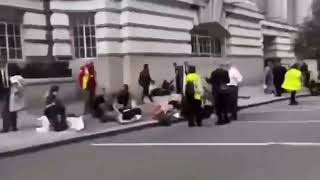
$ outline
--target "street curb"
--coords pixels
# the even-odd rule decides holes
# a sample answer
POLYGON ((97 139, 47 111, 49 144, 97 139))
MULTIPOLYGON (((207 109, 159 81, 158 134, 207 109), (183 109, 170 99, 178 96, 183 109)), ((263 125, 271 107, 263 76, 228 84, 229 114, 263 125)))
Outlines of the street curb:
MULTIPOLYGON (((239 109, 238 107, 239 111, 250 108, 255 107, 256 107, 260 106, 274 103, 279 102, 285 101, 290 99, 290 97, 285 97, 281 98, 268 101, 257 103, 252 104, 239 107, 239 109)), ((313 95, 310 94, 305 94, 301 95, 297 95, 297 98, 309 97, 313 95)))
MULTIPOLYGON (((117 135, 145 129, 148 128, 152 128, 157 127, 159 126, 158 122, 152 121, 151 122, 147 122, 144 124, 131 127, 122 128, 114 130, 106 130, 105 132, 97 133, 81 136, 59 141, 36 145, 14 150, 10 150, 6 152, 0 152, 0 159, 19 155, 24 154, 41 151, 41 150, 48 149, 65 145, 81 142, 87 140, 103 137, 109 136, 113 136, 117 135)), ((250 108, 264 105, 283 101, 290 99, 289 97, 283 97, 285 98, 274 99, 274 100, 258 103, 248 105, 239 107, 239 111, 242 110, 250 108)), ((312 95, 306 94, 302 95, 297 96, 297 98, 308 97, 312 95)), ((178 120, 174 122, 172 123, 174 124, 184 122, 184 120, 178 120)))
POLYGON ((120 134, 127 133, 144 129, 158 126, 158 122, 150 122, 139 126, 135 126, 116 130, 106 130, 105 132, 92 134, 81 136, 59 141, 46 143, 28 147, 23 148, 14 150, 10 150, 6 152, 0 152, 0 159, 19 155, 28 153, 37 152, 46 149, 57 147, 59 146, 71 144, 83 141, 102 137, 109 136, 114 136, 120 134))

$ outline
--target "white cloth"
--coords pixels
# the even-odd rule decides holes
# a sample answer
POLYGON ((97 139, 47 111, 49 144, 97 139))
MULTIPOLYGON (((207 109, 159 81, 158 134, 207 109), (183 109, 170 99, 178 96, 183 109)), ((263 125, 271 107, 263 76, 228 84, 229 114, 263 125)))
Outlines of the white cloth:
POLYGON ((23 78, 20 76, 14 76, 10 77, 11 84, 15 84, 17 85, 12 85, 10 89, 10 97, 9 108, 10 112, 17 112, 22 110, 25 108, 25 104, 24 87, 23 78))
MULTIPOLYGON (((84 129, 85 128, 84 125, 83 117, 82 116, 80 117, 67 117, 67 121, 69 128, 76 131, 80 131, 84 129)), ((35 129, 39 133, 45 133, 50 131, 50 123, 47 117, 45 116, 41 116, 38 120, 40 123, 40 127, 35 129)))
POLYGON ((83 118, 82 116, 78 117, 67 117, 67 121, 69 128, 76 131, 80 131, 84 129, 85 128, 83 118))
POLYGON ((241 83, 243 81, 243 77, 239 71, 236 67, 233 66, 229 69, 228 74, 229 72, 230 83, 226 84, 229 86, 238 86, 240 82, 241 83))
POLYGON ((40 127, 35 129, 37 130, 36 131, 39 133, 45 133, 50 131, 50 123, 47 117, 45 116, 40 116, 42 117, 38 118, 38 120, 40 123, 40 127))

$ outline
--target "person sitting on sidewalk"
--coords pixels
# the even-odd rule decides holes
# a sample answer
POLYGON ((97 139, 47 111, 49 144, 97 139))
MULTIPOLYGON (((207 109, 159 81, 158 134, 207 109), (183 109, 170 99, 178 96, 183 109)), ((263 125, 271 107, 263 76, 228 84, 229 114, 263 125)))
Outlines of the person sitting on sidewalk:
POLYGON ((130 94, 128 90, 129 89, 127 85, 124 85, 124 89, 119 92, 120 93, 108 95, 105 91, 105 88, 104 90, 104 94, 97 97, 95 103, 95 117, 99 118, 101 122, 105 123, 106 122, 112 121, 116 121, 121 124, 130 123, 134 122, 141 119, 141 116, 142 112, 140 108, 133 107, 129 104, 130 94))
POLYGON ((44 114, 48 119, 50 123, 51 127, 53 127, 54 131, 60 132, 68 129, 68 126, 66 118, 66 112, 65 107, 61 100, 57 97, 59 90, 59 86, 52 86, 49 91, 47 96, 46 97, 46 106, 44 112, 44 114))
POLYGON ((165 89, 161 87, 156 86, 155 82, 153 80, 150 85, 150 94, 152 97, 157 96, 166 96, 171 94, 171 91, 167 89, 165 89))

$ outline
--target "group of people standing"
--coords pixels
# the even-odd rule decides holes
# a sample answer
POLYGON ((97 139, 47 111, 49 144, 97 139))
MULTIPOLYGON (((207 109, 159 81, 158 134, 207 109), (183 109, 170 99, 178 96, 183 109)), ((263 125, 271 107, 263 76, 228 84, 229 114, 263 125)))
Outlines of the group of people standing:
MULTIPOLYGON (((219 68, 213 71, 210 78, 206 78, 206 82, 212 86, 213 105, 218 118, 217 125, 223 125, 229 123, 230 119, 237 120, 238 96, 239 84, 242 82, 243 78, 238 69, 229 62, 225 63, 221 63, 219 68), (230 113, 232 117, 228 117, 230 113)), ((204 105, 207 100, 204 94, 203 78, 197 72, 195 66, 189 65, 186 61, 183 65, 178 65, 174 62, 175 78, 176 85, 175 87, 176 93, 183 96, 181 104, 182 106, 182 114, 188 122, 189 127, 202 126, 202 122, 204 111, 204 105)), ((150 75, 149 67, 146 63, 140 74, 139 79, 139 83, 143 90, 142 95, 142 102, 145 96, 148 96, 151 102, 154 102, 149 91, 153 81, 150 75)))

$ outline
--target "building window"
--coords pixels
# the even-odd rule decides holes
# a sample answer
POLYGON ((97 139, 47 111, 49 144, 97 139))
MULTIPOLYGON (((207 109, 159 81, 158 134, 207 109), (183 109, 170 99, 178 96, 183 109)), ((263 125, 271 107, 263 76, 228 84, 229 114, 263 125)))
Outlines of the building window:
POLYGON ((94 18, 95 17, 91 16, 80 20, 76 20, 75 24, 76 24, 73 28, 74 43, 75 55, 78 58, 92 58, 97 56, 96 47, 95 27, 94 18))
POLYGON ((20 25, 18 24, 14 24, 2 22, 0 22, 0 55, 12 60, 15 59, 22 59, 22 55, 21 38, 21 32, 20 25))
POLYGON ((220 39, 209 36, 197 35, 192 35, 192 39, 191 43, 192 47, 192 54, 198 55, 201 56, 208 56, 221 57, 222 55, 222 43, 220 39))

